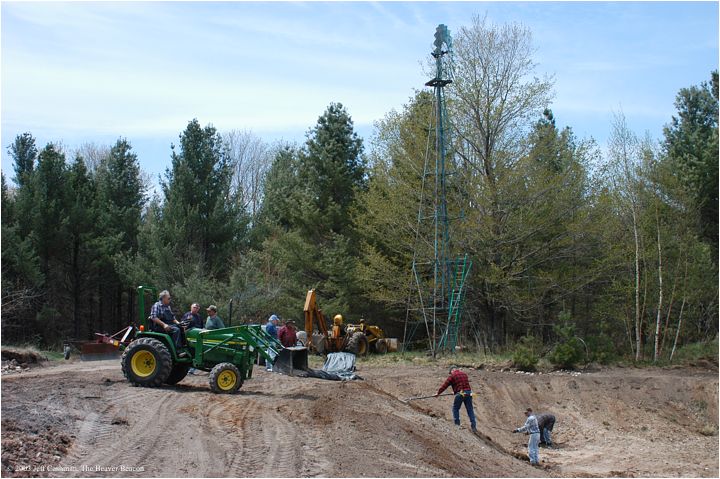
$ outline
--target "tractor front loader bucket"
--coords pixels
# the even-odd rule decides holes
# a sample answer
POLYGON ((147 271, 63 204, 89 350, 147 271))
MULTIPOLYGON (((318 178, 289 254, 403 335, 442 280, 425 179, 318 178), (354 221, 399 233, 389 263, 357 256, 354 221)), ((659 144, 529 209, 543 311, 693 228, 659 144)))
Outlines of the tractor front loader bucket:
POLYGON ((308 349, 305 347, 291 347, 280 349, 273 363, 273 371, 278 372, 292 376, 301 371, 306 371, 308 368, 308 349))

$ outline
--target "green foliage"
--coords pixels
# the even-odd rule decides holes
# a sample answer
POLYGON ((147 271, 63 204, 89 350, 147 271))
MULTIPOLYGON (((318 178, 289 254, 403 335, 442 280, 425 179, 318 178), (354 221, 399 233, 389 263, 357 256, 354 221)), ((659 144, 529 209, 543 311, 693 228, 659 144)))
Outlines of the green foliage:
POLYGON ((585 351, 582 343, 575 335, 575 327, 572 323, 570 314, 565 311, 560 313, 558 320, 559 322, 553 329, 558 338, 558 342, 553 349, 548 355, 548 358, 552 364, 558 367, 569 369, 573 368, 584 359, 585 351))
POLYGON ((664 128, 665 140, 664 146, 669 159, 676 170, 681 184, 692 201, 691 207, 698 212, 698 220, 696 226, 704 238, 716 248, 718 247, 718 104, 718 74, 716 70, 712 75, 712 82, 681 89, 676 98, 677 117, 673 116, 671 123, 664 128))
POLYGON ((589 353, 589 360, 595 362, 602 364, 610 364, 616 357, 615 347, 611 338, 603 332, 597 335, 588 337, 586 341, 589 353))
POLYGON ((29 180, 33 172, 37 155, 37 150, 34 138, 28 131, 16 137, 14 142, 8 147, 8 151, 14 162, 15 180, 16 184, 20 187, 24 186, 29 180))
POLYGON ((365 168, 362 156, 362 142, 354 131, 351 118, 342 105, 333 103, 327 109, 310 132, 303 149, 287 147, 278 151, 266 176, 264 201, 253 236, 253 242, 262 244, 257 251, 241 261, 232 274, 233 289, 250 303, 260 316, 266 317, 269 309, 279 314, 298 316, 301 310, 307 289, 316 289, 321 306, 327 314, 341 312, 350 318, 361 300, 357 292, 357 276, 356 272, 358 235, 353 218, 357 193, 365 188, 365 168), (242 270, 249 267, 251 272, 242 270))
POLYGON ((542 341, 533 336, 522 336, 515 347, 512 358, 513 364, 517 369, 525 371, 534 371, 539 360, 539 356, 538 354, 542 346, 542 341))
MULTIPOLYGON (((172 169, 166 169, 165 179, 161 182, 164 198, 158 233, 165 245, 171 245, 174 261, 179 263, 201 261, 205 274, 225 279, 229 274, 229 264, 233 255, 246 239, 247 218, 237 195, 231 192, 232 166, 229 161, 220 136, 212 126, 201 127, 197 120, 192 120, 180 137, 180 152, 172 152, 172 169)), ((167 279, 171 283, 182 280, 178 275, 167 279)))
MULTIPOLYGON (((116 332, 136 317, 134 287, 148 283, 171 291, 178 313, 194 302, 217 304, 226 321, 230 299, 234 300, 236 321, 258 321, 273 313, 300 320, 305 292, 313 288, 328 318, 340 311, 350 322, 364 316, 400 337, 408 305, 418 296, 409 272, 414 259, 433 258, 434 176, 422 176, 435 142, 433 93, 424 90, 377 123, 368 157, 348 112, 340 103, 331 103, 308 132, 304 145, 275 149, 266 174, 268 149, 256 150, 260 163, 241 166, 243 140, 237 134, 223 137, 212 127, 190 121, 172 151, 172 162, 161 181, 162 193, 148 202, 139 160, 127 140, 121 138, 111 147, 85 151, 89 158, 69 154, 51 143, 39 152, 31 133, 20 135, 7 147, 16 173, 11 185, 2 174, 2 338, 50 343, 71 337, 90 338, 95 331, 116 332), (417 218, 420 204, 430 218, 417 218)), ((553 81, 534 77, 530 31, 519 25, 494 25, 477 17, 470 27, 460 29, 455 42, 455 81, 446 89, 449 120, 446 198, 451 231, 450 256, 468 253, 474 266, 467 284, 462 345, 481 344, 489 351, 512 351, 513 362, 521 369, 535 369, 542 352, 541 338, 555 342, 547 359, 560 367, 572 367, 586 359, 606 363, 637 349, 641 358, 652 351, 656 318, 662 318, 657 342, 667 358, 679 327, 679 360, 717 353, 717 342, 697 343, 716 337, 718 325, 717 260, 718 97, 716 80, 680 90, 676 100, 677 114, 666 127, 662 149, 651 138, 637 139, 624 120, 618 121, 605 158, 592 140, 577 139, 569 126, 561 127, 548 107, 553 81)), ((416 281, 428 291, 434 273, 430 262, 416 281)), ((388 356, 389 360, 420 360, 408 354, 388 356)), ((424 337, 414 341, 425 348, 424 337)))
POLYGON ((703 341, 687 344, 678 348, 673 357, 673 362, 687 363, 696 361, 700 359, 705 359, 717 362, 719 352, 718 345, 718 339, 717 337, 709 341, 703 341))
POLYGON ((348 235, 347 229, 352 223, 350 209, 354 205, 356 191, 365 186, 365 165, 361 154, 363 149, 362 141, 354 131, 352 119, 341 103, 331 103, 318 121, 316 126, 309 132, 304 151, 300 155, 300 167, 298 174, 301 183, 306 186, 311 194, 311 203, 321 215, 318 219, 325 229, 337 234, 348 235))

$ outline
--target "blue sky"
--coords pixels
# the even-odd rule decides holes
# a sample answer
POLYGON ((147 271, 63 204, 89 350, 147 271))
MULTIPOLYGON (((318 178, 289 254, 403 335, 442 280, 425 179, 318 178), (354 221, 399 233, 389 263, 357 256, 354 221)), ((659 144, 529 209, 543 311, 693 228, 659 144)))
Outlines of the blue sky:
POLYGON ((559 126, 571 126, 578 137, 594 137, 602 146, 607 140, 613 113, 622 109, 632 129, 659 138, 675 110, 673 104, 677 90, 708 80, 711 71, 718 68, 718 2, 512 2, 490 3, 462 2, 326 2, 292 3, 206 2, 40 3, 1 2, 1 117, 2 169, 8 179, 14 175, 6 149, 17 134, 30 130, 42 148, 48 141, 61 141, 69 151, 83 143, 112 144, 121 135, 131 142, 145 171, 154 179, 170 164, 170 146, 193 117, 220 130, 247 129, 270 142, 280 139, 300 142, 329 103, 336 100, 346 105, 362 137, 370 138, 373 123, 392 109, 399 109, 426 80, 421 65, 431 50, 436 24, 446 23, 452 32, 469 23, 473 14, 485 15, 494 23, 521 22, 533 31, 538 73, 555 75, 555 97, 552 107, 559 126))

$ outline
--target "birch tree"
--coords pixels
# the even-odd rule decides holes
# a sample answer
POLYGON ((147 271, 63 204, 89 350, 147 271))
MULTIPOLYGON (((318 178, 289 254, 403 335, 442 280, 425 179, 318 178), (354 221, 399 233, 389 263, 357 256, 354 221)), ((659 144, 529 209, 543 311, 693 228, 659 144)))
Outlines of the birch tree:
POLYGON ((634 251, 633 255, 634 263, 634 301, 635 359, 639 360, 642 356, 642 319, 640 299, 641 293, 641 244, 639 219, 641 178, 639 173, 641 157, 638 138, 629 128, 623 113, 615 113, 608 147, 609 151, 609 179, 621 209, 629 223, 629 227, 632 231, 634 251))

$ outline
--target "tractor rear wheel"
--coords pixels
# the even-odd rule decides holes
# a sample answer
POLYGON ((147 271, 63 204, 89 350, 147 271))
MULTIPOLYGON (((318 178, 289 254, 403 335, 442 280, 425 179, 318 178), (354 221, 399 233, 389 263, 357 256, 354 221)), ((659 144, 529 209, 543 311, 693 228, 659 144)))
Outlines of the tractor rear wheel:
POLYGON ((366 356, 369 351, 369 343, 366 335, 362 332, 359 331, 354 333, 348 342, 346 350, 358 356, 366 356))
POLYGON ((131 384, 146 387, 157 387, 164 383, 170 375, 172 367, 172 361, 169 350, 161 341, 151 338, 139 338, 131 343, 124 351, 121 361, 122 370, 124 375, 131 384))
POLYGON ((174 364, 168 377, 165 381, 166 384, 171 385, 175 385, 187 376, 188 372, 192 365, 188 363, 177 363, 174 364))
POLYGON ((387 353, 388 349, 388 346, 384 339, 378 339, 375 344, 375 350, 377 354, 383 354, 387 353))
POLYGON ((231 363, 219 363, 212 369, 209 375, 209 383, 212 391, 216 393, 222 393, 231 394, 237 391, 242 386, 243 380, 242 376, 238 368, 231 363))

